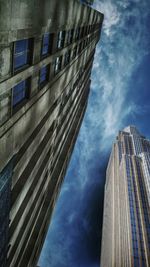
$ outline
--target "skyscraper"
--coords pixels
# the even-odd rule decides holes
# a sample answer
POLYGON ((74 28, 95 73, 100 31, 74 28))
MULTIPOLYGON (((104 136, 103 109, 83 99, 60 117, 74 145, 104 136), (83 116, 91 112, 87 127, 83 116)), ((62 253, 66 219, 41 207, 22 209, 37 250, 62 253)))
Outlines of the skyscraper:
POLYGON ((105 196, 104 203, 103 226, 101 252, 101 267, 124 267, 122 266, 131 267, 137 267, 139 266, 146 267, 150 266, 150 141, 140 134, 134 126, 130 126, 121 131, 120 131, 115 143, 114 142, 106 173, 105 196))
POLYGON ((45 237, 55 202, 77 137, 87 104, 90 85, 90 77, 96 44, 99 40, 101 27, 103 19, 103 15, 87 6, 82 4, 75 0, 29 0, 6 0, 0 2, 0 266, 19 267, 34 267, 37 262, 45 237))

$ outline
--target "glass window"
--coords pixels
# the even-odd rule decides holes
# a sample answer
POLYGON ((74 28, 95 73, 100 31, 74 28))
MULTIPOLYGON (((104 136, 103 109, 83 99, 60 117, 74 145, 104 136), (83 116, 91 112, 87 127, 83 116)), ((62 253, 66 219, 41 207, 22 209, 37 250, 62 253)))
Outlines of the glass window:
POLYGON ((23 40, 20 40, 14 43, 14 56, 13 54, 14 60, 13 59, 14 64, 14 71, 16 71, 22 68, 22 67, 27 65, 31 63, 32 47, 32 39, 27 39, 23 40))
POLYGON ((71 50, 70 50, 66 52, 64 61, 64 65, 66 65, 70 62, 70 58, 71 50))
POLYGON ((42 86, 48 81, 49 77, 49 65, 42 67, 40 71, 39 83, 41 87, 42 86))
POLYGON ((65 35, 65 31, 61 31, 58 33, 57 44, 57 48, 59 49, 64 47, 65 35))
POLYGON ((56 57, 54 69, 54 73, 56 74, 57 73, 61 70, 62 58, 62 56, 58 57, 56 57))
POLYGON ((28 80, 25 80, 21 82, 15 86, 14 86, 12 90, 13 90, 13 95, 12 102, 13 100, 12 106, 15 107, 17 106, 15 105, 17 105, 25 99, 27 99, 29 96, 30 79, 26 79, 28 80))
POLYGON ((76 31, 76 37, 75 37, 77 41, 80 37, 80 28, 77 28, 76 31))
POLYGON ((69 30, 67 33, 67 44, 71 44, 73 40, 73 36, 74 30, 72 29, 73 30, 69 30))
POLYGON ((46 33, 45 35, 44 33, 42 44, 42 56, 44 56, 50 53, 50 33, 46 33))

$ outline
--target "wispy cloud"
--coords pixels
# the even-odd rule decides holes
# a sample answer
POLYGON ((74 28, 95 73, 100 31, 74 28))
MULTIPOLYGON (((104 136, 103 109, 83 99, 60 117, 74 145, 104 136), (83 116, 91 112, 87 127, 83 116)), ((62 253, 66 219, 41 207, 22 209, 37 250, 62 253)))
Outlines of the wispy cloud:
POLYGON ((137 89, 131 86, 131 80, 135 72, 141 63, 144 57, 149 51, 149 44, 147 36, 149 32, 149 25, 147 21, 149 10, 149 2, 145 0, 126 0, 122 1, 118 0, 113 1, 109 0, 95 0, 95 8, 104 13, 104 21, 100 43, 97 46, 94 64, 93 66, 91 90, 88 107, 80 132, 68 172, 54 215, 40 263, 42 267, 94 267, 99 266, 99 253, 100 249, 97 244, 100 240, 100 224, 101 220, 98 221, 98 215, 102 216, 103 196, 103 186, 105 179, 105 171, 106 163, 112 142, 119 129, 124 128, 126 119, 129 115, 132 117, 147 111, 148 107, 141 108, 133 99, 129 101, 129 95, 137 89))
POLYGON ((96 124, 101 134, 100 145, 102 150, 111 146, 110 145, 112 139, 120 128, 122 128, 125 118, 130 114, 132 115, 137 112, 137 106, 129 102, 126 97, 130 90, 134 90, 134 88, 130 88, 130 80, 146 54, 149 52, 149 45, 147 36, 148 26, 146 23, 149 12, 149 5, 147 1, 141 2, 136 0, 129 3, 129 1, 117 1, 113 2, 109 0, 107 1, 95 1, 95 8, 104 13, 104 22, 102 34, 101 45, 97 47, 93 70, 93 78, 92 89, 97 97, 96 108, 98 114, 89 113, 90 120, 96 124), (144 8, 144 12, 140 12, 142 8, 144 8))
POLYGON ((110 1, 95 1, 95 9, 103 13, 105 17, 104 26, 103 24, 103 29, 104 33, 108 36, 112 36, 113 35, 112 26, 113 26, 117 25, 120 20, 121 13, 118 11, 117 6, 110 1))

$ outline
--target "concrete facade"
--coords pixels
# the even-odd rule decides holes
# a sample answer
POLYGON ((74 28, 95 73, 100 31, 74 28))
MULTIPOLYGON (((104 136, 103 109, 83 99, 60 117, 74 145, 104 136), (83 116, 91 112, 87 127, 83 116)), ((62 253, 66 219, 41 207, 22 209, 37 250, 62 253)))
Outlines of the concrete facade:
POLYGON ((149 160, 150 152, 150 141, 143 137, 134 126, 130 126, 121 131, 120 131, 116 141, 113 146, 106 174, 105 195, 104 203, 103 226, 101 252, 101 267, 138 267, 136 266, 145 267, 150 266, 150 205, 149 201, 150 193, 149 187, 150 177, 150 164, 149 160))
MULTIPOLYGON (((7 251, 7 266, 12 267, 32 267, 36 266, 49 224, 54 205, 62 183, 86 108, 90 86, 90 77, 95 48, 100 37, 103 15, 87 6, 81 4, 75 0, 29 0, 0 0, 0 117, 0 173, 7 169, 10 183, 9 191, 11 195, 6 216, 10 218, 4 233, 10 238, 5 241, 0 255, 4 255, 2 251, 7 251), (26 52, 26 58, 22 59, 24 51, 16 53, 22 43, 29 43, 26 52), (48 53, 43 56, 44 43, 46 34, 50 39, 48 45, 48 53), (18 58, 27 62, 20 67, 16 67, 18 58), (46 73, 44 84, 40 82, 43 78, 42 72, 45 67, 46 73), (20 95, 16 96, 18 88, 23 88, 20 95), (8 167, 13 158, 12 171, 8 167), (22 101, 15 103, 20 96, 22 101)), ((6 266, 1 260, 1 267, 6 266)), ((1 205, 4 199, 0 197, 1 205)))

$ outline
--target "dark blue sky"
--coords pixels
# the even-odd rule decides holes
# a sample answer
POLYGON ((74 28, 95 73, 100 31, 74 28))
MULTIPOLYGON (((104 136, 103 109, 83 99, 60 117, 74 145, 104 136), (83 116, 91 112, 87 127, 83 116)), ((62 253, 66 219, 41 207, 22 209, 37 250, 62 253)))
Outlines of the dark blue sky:
POLYGON ((55 209, 52 220, 40 259, 39 264, 42 267, 99 267, 101 230, 102 222, 103 198, 103 192, 105 180, 105 172, 112 144, 119 129, 121 129, 130 124, 136 125, 141 133, 150 138, 150 36, 149 32, 150 22, 150 4, 149 0, 96 0, 94 8, 103 12, 105 17, 102 32, 101 39, 97 47, 93 69, 91 91, 87 110, 72 157, 64 183, 55 209))

